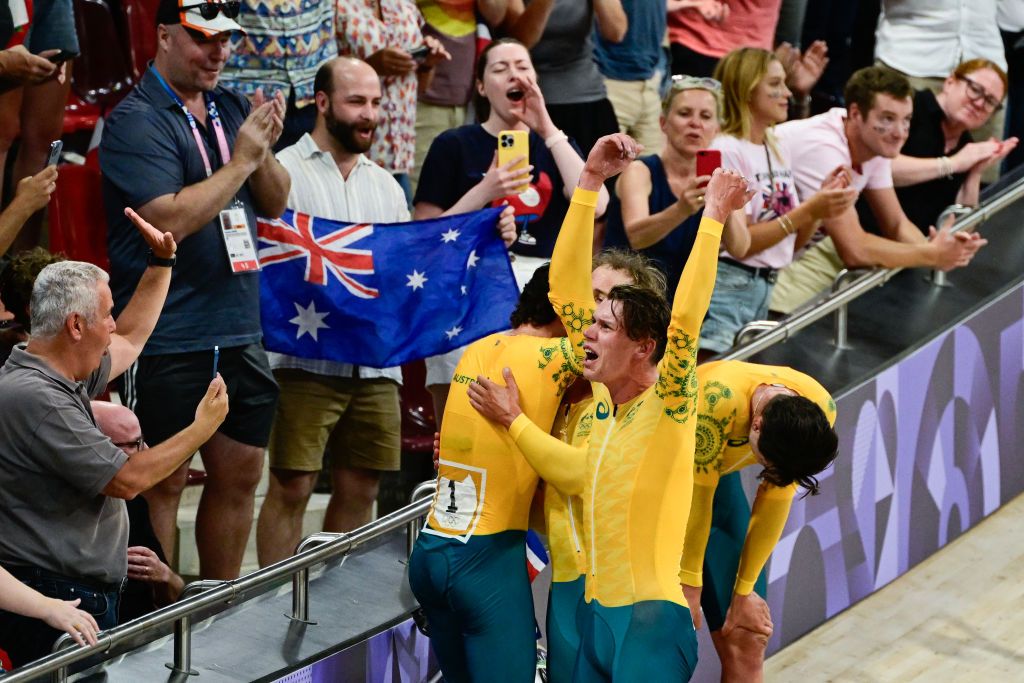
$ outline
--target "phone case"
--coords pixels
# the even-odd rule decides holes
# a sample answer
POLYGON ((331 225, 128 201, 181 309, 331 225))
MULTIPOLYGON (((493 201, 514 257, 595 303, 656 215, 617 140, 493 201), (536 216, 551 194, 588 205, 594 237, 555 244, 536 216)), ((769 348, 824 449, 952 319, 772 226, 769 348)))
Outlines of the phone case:
MULTIPOLYGON (((520 156, 525 158, 513 168, 523 168, 529 164, 529 135, 528 131, 512 130, 504 130, 499 132, 498 139, 498 165, 501 166, 520 156)), ((529 188, 529 183, 522 185, 515 190, 516 194, 521 194, 529 188)))

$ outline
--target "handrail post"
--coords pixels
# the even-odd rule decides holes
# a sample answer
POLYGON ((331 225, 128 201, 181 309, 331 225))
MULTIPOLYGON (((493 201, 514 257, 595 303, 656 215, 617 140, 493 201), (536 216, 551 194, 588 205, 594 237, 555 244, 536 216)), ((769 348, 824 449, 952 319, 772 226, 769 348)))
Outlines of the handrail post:
MULTIPOLYGON (((956 203, 946 207, 939 215, 935 223, 938 229, 942 229, 948 220, 952 218, 954 223, 960 217, 971 213, 974 208, 956 203)), ((942 287, 947 287, 951 286, 948 282, 946 272, 934 268, 930 273, 930 280, 933 286, 942 287)))
MULTIPOLYGON (((309 617, 309 567, 298 570, 292 574, 292 610, 290 615, 286 615, 291 620, 315 626, 316 621, 311 621, 309 617)), ((296 550, 297 555, 310 548, 332 542, 344 536, 344 533, 321 532, 312 534, 301 541, 296 550)))
MULTIPOLYGON (((191 628, 192 622, 191 615, 186 614, 177 619, 174 623, 173 656, 173 661, 164 665, 179 675, 199 675, 198 671, 191 668, 191 628)), ((184 587, 178 601, 184 600, 197 594, 219 587, 228 582, 213 580, 201 580, 190 583, 184 587)))
MULTIPOLYGON (((848 306, 844 303, 836 309, 834 317, 834 326, 833 345, 839 349, 850 349, 848 342, 848 306)), ((867 272, 867 269, 847 269, 843 268, 836 276, 831 287, 832 294, 839 292, 855 277, 867 272)))
MULTIPOLYGON (((70 634, 65 633, 55 642, 51 650, 52 654, 72 646, 76 644, 73 638, 70 634)), ((68 666, 62 666, 52 673, 51 678, 52 683, 67 683, 68 677, 68 666)))
POLYGON ((774 329, 780 325, 781 321, 763 320, 755 320, 747 323, 741 327, 734 336, 733 347, 738 347, 745 343, 749 339, 753 339, 763 333, 774 329))
MULTIPOLYGON (((409 502, 412 504, 424 498, 433 496, 436 492, 437 484, 437 479, 422 482, 415 487, 410 495, 409 502)), ((411 557, 419 532, 421 524, 421 519, 414 519, 407 523, 407 555, 411 557)))

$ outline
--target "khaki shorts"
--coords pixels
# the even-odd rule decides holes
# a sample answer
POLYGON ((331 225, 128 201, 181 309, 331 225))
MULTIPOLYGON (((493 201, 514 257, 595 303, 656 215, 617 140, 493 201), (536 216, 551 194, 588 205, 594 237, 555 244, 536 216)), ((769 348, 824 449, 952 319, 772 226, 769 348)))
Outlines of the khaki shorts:
POLYGON ((420 101, 417 105, 415 128, 415 151, 414 168, 408 172, 414 195, 418 184, 420 171, 433 140, 442 133, 450 129, 462 126, 466 119, 466 106, 440 106, 420 101))
POLYGON ((664 136, 660 128, 661 105, 660 88, 663 76, 659 70, 652 77, 645 81, 624 81, 605 79, 608 100, 612 103, 621 132, 629 134, 644 146, 644 154, 659 154, 664 144, 664 136))
POLYGON ((769 309, 787 315, 822 292, 830 290, 836 276, 845 266, 838 254, 831 238, 827 237, 808 250, 794 262, 779 272, 778 279, 773 289, 769 309))
POLYGON ((398 385, 393 381, 381 378, 367 379, 323 376, 296 369, 279 369, 273 371, 281 390, 269 448, 271 468, 313 472, 322 469, 325 452, 329 455, 332 468, 357 468, 391 471, 400 470, 401 426, 398 385))

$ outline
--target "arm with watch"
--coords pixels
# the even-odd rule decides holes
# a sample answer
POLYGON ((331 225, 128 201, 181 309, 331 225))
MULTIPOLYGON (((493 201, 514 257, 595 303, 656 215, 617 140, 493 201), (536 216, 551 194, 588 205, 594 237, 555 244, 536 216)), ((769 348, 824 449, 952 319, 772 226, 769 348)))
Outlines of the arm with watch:
POLYGON ((110 339, 109 352, 111 359, 110 377, 114 378, 124 372, 139 355, 155 326, 162 310, 170 285, 172 269, 175 263, 176 241, 170 232, 162 232, 146 221, 130 208, 125 208, 125 214, 133 223, 150 248, 148 255, 148 266, 140 279, 132 297, 116 321, 117 329, 110 339))

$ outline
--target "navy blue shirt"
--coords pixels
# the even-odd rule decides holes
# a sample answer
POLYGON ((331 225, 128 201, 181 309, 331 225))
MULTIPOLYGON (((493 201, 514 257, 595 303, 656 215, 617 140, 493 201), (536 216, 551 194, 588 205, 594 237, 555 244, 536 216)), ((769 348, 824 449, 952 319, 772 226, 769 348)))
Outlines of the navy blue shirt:
MULTIPOLYGON (((427 202, 446 210, 453 206, 466 192, 479 183, 489 168, 497 148, 497 139, 477 123, 448 130, 435 138, 431 145, 421 170, 414 203, 427 202)), ((515 210, 520 233, 525 223, 526 231, 537 240, 535 246, 516 241, 509 250, 524 256, 550 258, 557 235, 569 205, 564 193, 564 183, 551 153, 540 136, 531 131, 529 135, 529 163, 534 166, 529 190, 508 200, 515 210)), ((493 205, 500 205, 503 200, 496 200, 493 205)), ((580 149, 572 144, 578 155, 580 149)))
MULTIPOLYGON (((666 274, 668 288, 666 293, 671 302, 683 269, 694 244, 702 214, 702 210, 687 218, 660 241, 648 247, 636 250, 650 258, 666 274)), ((651 177, 652 189, 648 200, 650 215, 660 212, 678 201, 670 186, 660 156, 652 155, 637 159, 648 167, 651 177)), ((620 201, 614 192, 609 205, 606 230, 605 247, 630 248, 624 226, 620 201)))
MULTIPOLYGON (((176 193, 207 178, 204 164, 185 114, 159 82, 151 66, 138 85, 112 112, 105 123, 99 150, 103 196, 108 222, 108 246, 111 265, 111 284, 116 314, 127 305, 146 266, 148 246, 122 211, 126 205, 136 209, 161 196, 176 193)), ((259 273, 232 274, 217 218, 179 242, 168 296, 155 329, 144 348, 143 355, 177 353, 250 344, 260 340, 259 273)), ((212 93, 222 121, 229 148, 233 147, 237 132, 250 110, 249 102, 238 93, 219 86, 212 93)), ((223 167, 213 129, 197 121, 213 171, 223 167)), ((256 241, 256 217, 248 184, 241 187, 236 197, 244 204, 254 245, 256 241)))
POLYGON ((607 78, 624 81, 640 81, 650 79, 659 68, 663 71, 666 65, 662 43, 667 31, 667 9, 666 0, 622 0, 622 5, 628 19, 628 32, 621 42, 613 43, 604 39, 595 26, 594 33, 594 56, 600 71, 607 78))

